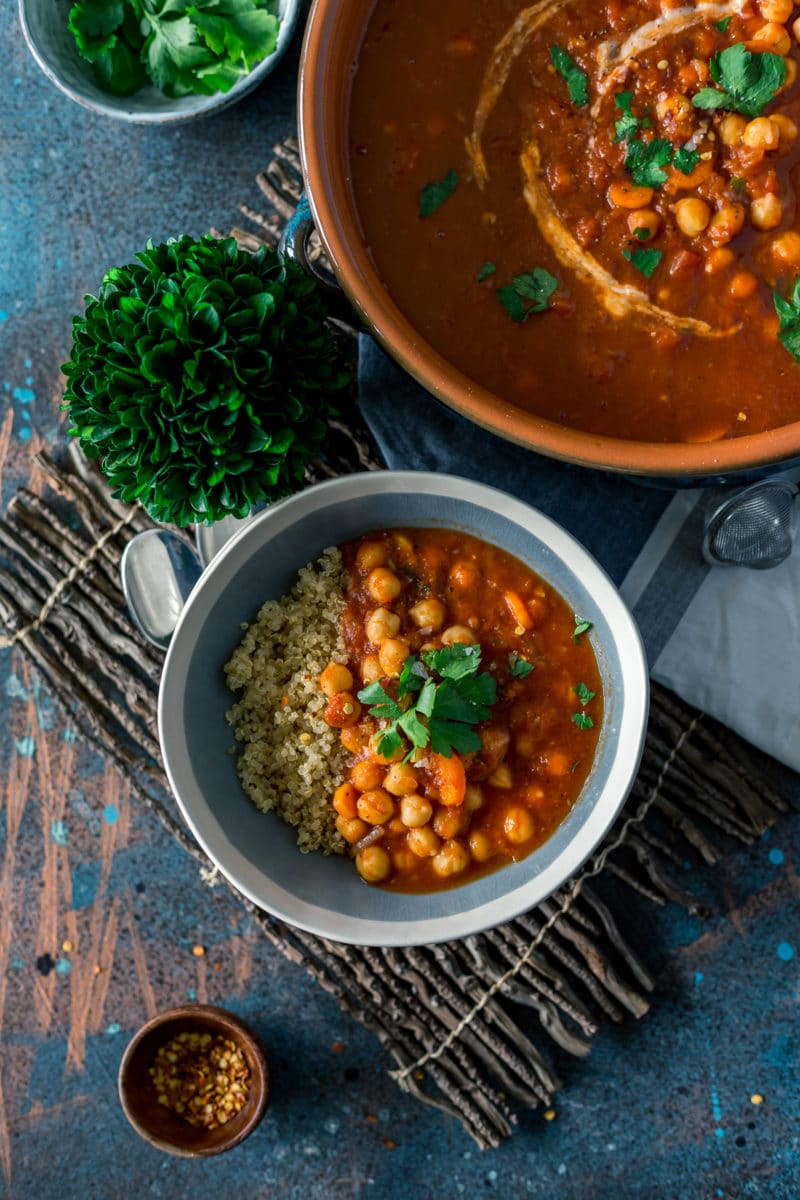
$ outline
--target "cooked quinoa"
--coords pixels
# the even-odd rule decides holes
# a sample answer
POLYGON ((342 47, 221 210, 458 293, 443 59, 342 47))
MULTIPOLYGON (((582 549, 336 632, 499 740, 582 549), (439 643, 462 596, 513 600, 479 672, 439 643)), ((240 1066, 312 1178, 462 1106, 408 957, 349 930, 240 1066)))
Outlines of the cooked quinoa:
POLYGON ((326 853, 343 853, 347 846, 335 826, 336 814, 330 801, 334 791, 346 776, 345 757, 338 730, 330 727, 321 716, 328 700, 318 686, 318 676, 330 661, 346 663, 347 659, 340 623, 348 577, 339 550, 334 547, 324 550, 317 562, 303 568, 289 594, 280 601, 266 601, 252 624, 244 627, 244 637, 225 666, 227 686, 242 695, 226 715, 242 748, 236 765, 245 793, 261 811, 274 810, 283 820, 297 828, 298 847, 303 851, 322 850, 326 853))

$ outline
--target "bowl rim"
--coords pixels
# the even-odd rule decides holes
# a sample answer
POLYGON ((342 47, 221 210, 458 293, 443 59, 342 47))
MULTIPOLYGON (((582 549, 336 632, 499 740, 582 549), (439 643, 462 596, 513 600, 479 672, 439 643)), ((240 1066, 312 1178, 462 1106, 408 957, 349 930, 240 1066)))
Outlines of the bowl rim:
POLYGON ((172 638, 162 674, 158 702, 158 731, 165 771, 180 812, 199 844, 224 876, 253 903, 291 925, 333 941, 372 946, 395 946, 427 944, 468 936, 503 923, 533 907, 573 878, 607 833, 626 800, 636 776, 644 746, 649 708, 649 676, 641 635, 630 612, 606 572, 572 535, 543 513, 500 490, 456 476, 409 471, 378 471, 347 475, 315 485, 268 508, 231 539, 206 570, 183 611, 172 638), (618 651, 621 671, 620 714, 607 778, 590 810, 566 846, 542 872, 513 889, 469 909, 451 915, 422 916, 412 925, 347 915, 299 900, 292 911, 291 897, 232 849, 220 822, 195 784, 183 735, 183 701, 185 681, 207 595, 213 600, 215 582, 228 560, 247 539, 259 539, 262 546, 265 527, 274 536, 332 501, 365 501, 378 490, 401 497, 411 492, 452 498, 494 512, 538 538, 596 598, 618 651))
POLYGON ((427 342, 392 300, 369 253, 361 229, 346 167, 342 174, 336 130, 342 106, 327 102, 337 88, 349 87, 349 81, 328 78, 334 59, 330 46, 345 21, 340 15, 345 0, 314 0, 304 36, 298 85, 298 122, 302 169, 314 223, 341 288, 381 345, 415 380, 447 406, 486 430, 554 459, 596 469, 666 480, 709 478, 718 481, 732 475, 783 465, 800 456, 800 420, 759 433, 707 443, 645 442, 588 433, 539 417, 488 391, 453 366, 427 342))
MULTIPOLYGON (((216 114, 233 105, 254 89, 277 65, 291 41, 299 18, 302 0, 284 0, 288 13, 281 21, 275 50, 233 85, 227 93, 217 92, 209 96, 196 94, 196 107, 190 109, 174 110, 167 107, 150 111, 136 111, 85 95, 65 81, 42 53, 29 26, 27 11, 29 0, 17 0, 18 14, 24 40, 31 55, 47 79, 66 96, 91 112, 130 124, 145 125, 178 125, 216 114)), ((123 104, 127 97, 118 97, 123 104)))
POLYGON ((150 1018, 133 1034, 124 1051, 117 1074, 117 1090, 123 1112, 130 1124, 141 1137, 156 1148, 176 1156, 186 1158, 209 1157, 225 1152, 241 1142, 254 1130, 263 1117, 271 1095, 271 1078, 268 1058, 261 1040, 248 1023, 236 1014, 217 1005, 185 1003, 160 1011, 150 1018), (129 1101, 127 1083, 130 1067, 143 1042, 150 1034, 167 1025, 182 1021, 196 1021, 198 1025, 208 1021, 208 1027, 228 1031, 245 1046, 258 1064, 261 1083, 256 1103, 246 1122, 230 1137, 210 1146, 185 1147, 156 1135, 141 1122, 129 1101))

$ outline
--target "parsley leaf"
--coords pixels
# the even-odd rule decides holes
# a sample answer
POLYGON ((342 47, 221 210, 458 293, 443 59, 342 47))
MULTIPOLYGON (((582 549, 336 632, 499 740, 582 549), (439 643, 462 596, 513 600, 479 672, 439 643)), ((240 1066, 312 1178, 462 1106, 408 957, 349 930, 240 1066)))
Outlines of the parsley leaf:
POLYGON ((553 45, 550 50, 550 56, 557 72, 567 84, 570 99, 577 107, 585 107, 589 101, 587 75, 577 64, 565 50, 557 45, 553 45))
POLYGON ((657 188, 667 181, 667 172, 663 169, 671 164, 673 151, 671 143, 667 139, 655 138, 646 143, 638 139, 629 141, 625 162, 625 166, 632 176, 634 183, 638 186, 657 188))
POLYGON ((496 680, 488 673, 478 674, 481 658, 481 646, 457 644, 425 653, 421 659, 411 655, 406 659, 397 685, 398 699, 394 700, 379 680, 358 692, 358 698, 368 709, 370 715, 389 722, 378 743, 378 752, 389 757, 402 747, 405 737, 413 748, 423 748, 430 744, 433 751, 449 757, 453 751, 464 753, 481 750, 481 739, 472 727, 489 719, 497 694, 496 680), (416 695, 415 702, 407 702, 416 695))
POLYGON ((573 691, 578 697, 581 703, 584 707, 595 697, 596 692, 589 689, 587 685, 583 682, 579 682, 573 689, 573 691))
POLYGON ((682 146, 675 152, 673 160, 673 166, 679 171, 685 175, 690 175, 700 160, 700 152, 687 146, 682 146))
POLYGON ((419 195, 419 218, 426 218, 432 215, 455 191, 459 178, 456 170, 450 168, 443 180, 431 182, 422 189, 419 195))
POLYGON ((622 254, 638 271, 648 278, 652 276, 659 264, 663 256, 663 251, 656 249, 647 249, 637 248, 633 250, 623 249, 622 254))
POLYGON ((618 93, 615 99, 616 107, 622 111, 623 115, 615 124, 616 137, 614 143, 619 143, 638 131, 641 124, 640 120, 632 114, 631 108, 633 97, 632 91, 618 93))
POLYGON ((632 232, 638 241, 643 242, 649 240, 652 235, 650 230, 645 227, 638 227, 632 232))
POLYGON ((494 263, 490 261, 486 261, 478 273, 476 277, 477 282, 481 283, 495 273, 496 267, 494 263))
POLYGON ((775 308, 780 322, 778 337, 782 345, 796 360, 800 361, 800 277, 796 282, 789 298, 785 299, 775 292, 774 297, 775 308))
POLYGON ((593 628, 593 623, 587 620, 581 618, 576 615, 575 618, 575 626, 572 637, 573 643, 577 644, 579 637, 593 628))
POLYGON ((509 656, 509 671, 512 676, 519 678, 525 678, 534 671, 535 667, 519 654, 512 652, 509 656))
POLYGON ((721 33, 725 33, 732 19, 732 16, 728 16, 723 18, 716 23, 715 28, 721 33))
POLYGON ((739 113, 752 118, 759 116, 767 104, 774 99, 785 82, 787 71, 785 59, 781 56, 768 51, 757 53, 749 51, 743 43, 736 43, 712 57, 709 64, 711 75, 718 88, 703 87, 693 98, 693 106, 703 109, 720 108, 739 113))
POLYGON ((520 323, 525 321, 530 315, 542 312, 550 307, 549 300, 558 287, 558 280, 543 268, 537 267, 532 271, 514 278, 511 284, 498 289, 496 295, 514 321, 520 323))
POLYGON ((570 720, 580 729, 588 729, 593 727, 594 725, 592 718, 585 713, 581 712, 573 713, 570 720))

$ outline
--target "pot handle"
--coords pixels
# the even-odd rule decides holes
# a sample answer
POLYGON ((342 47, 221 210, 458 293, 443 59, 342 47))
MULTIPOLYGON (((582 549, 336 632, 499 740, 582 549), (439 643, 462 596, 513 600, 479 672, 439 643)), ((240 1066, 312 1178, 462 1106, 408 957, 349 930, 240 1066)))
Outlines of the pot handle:
POLYGON ((332 318, 357 332, 365 331, 364 324, 340 287, 332 273, 311 260, 308 254, 308 242, 315 229, 314 220, 305 190, 303 190, 295 210, 286 225, 278 246, 278 252, 282 258, 297 264, 316 281, 332 318))

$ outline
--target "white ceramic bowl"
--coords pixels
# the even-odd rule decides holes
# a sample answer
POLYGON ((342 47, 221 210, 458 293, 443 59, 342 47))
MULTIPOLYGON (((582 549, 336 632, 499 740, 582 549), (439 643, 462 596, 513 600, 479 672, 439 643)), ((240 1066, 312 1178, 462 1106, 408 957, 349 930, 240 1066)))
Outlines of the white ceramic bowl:
POLYGON ((264 511, 230 541, 207 568, 179 620, 165 664, 159 698, 159 737, 170 784, 190 829, 223 874, 256 904, 292 924, 333 940, 370 945, 424 944, 466 936, 515 917, 552 893, 572 877, 612 825, 634 781, 642 750, 648 710, 648 674, 639 632, 612 582, 574 538, 548 518, 501 491, 451 476, 382 471, 345 477, 315 486, 264 511), (604 689, 604 718, 595 762, 575 806, 550 839, 523 860, 466 885, 426 895, 398 894, 365 885, 346 857, 299 853, 292 830, 272 814, 260 813, 243 794, 229 749, 233 740, 224 715, 234 699, 225 687, 222 666, 241 637, 240 623, 252 620, 264 600, 284 596, 301 567, 326 548, 376 529, 400 526, 460 529, 509 551, 554 586, 576 613, 594 622, 590 637, 598 661, 604 689))
POLYGON ((116 97, 102 90, 95 81, 91 64, 80 56, 68 26, 71 0, 18 0, 20 23, 29 50, 48 79, 70 98, 95 112, 127 122, 145 124, 177 124, 220 111, 235 103, 254 88, 274 69, 290 42, 303 0, 279 0, 280 28, 276 50, 239 81, 227 93, 171 98, 150 85, 129 96, 116 97))

